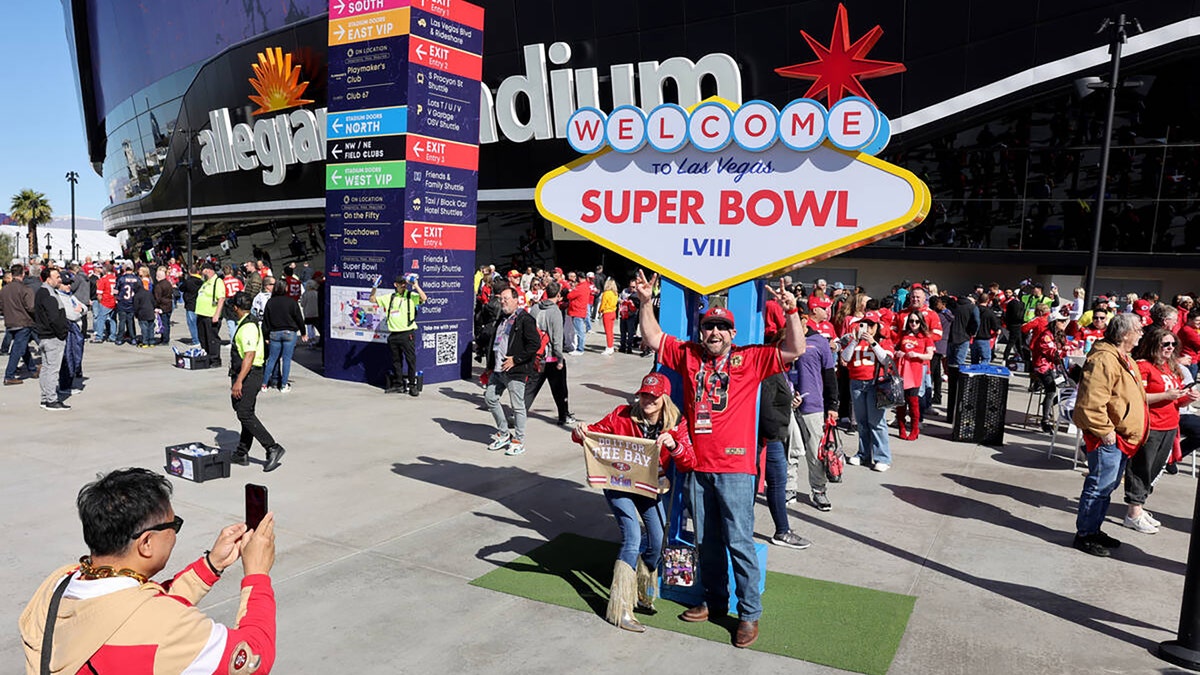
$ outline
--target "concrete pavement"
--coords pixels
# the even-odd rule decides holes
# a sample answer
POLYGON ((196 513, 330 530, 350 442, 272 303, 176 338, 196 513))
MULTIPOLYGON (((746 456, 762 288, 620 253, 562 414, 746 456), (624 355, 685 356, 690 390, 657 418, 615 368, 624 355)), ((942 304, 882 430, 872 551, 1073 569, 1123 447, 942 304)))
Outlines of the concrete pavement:
MULTIPOLYGON (((275 585, 279 604, 279 673, 572 672, 676 672, 701 668, 709 672, 824 673, 829 668, 657 630, 634 636, 609 627, 602 618, 469 586, 466 582, 566 531, 616 540, 617 531, 601 495, 583 485, 581 452, 557 425, 549 391, 543 392, 530 417, 525 456, 511 458, 483 449, 492 428, 477 384, 462 382, 427 386, 419 400, 323 378, 297 362, 292 393, 262 395, 259 415, 288 452, 279 471, 264 475, 259 465, 233 468, 233 478, 201 484, 175 480, 175 509, 186 520, 169 573, 209 548, 218 528, 241 519, 243 482, 266 483, 279 524, 275 585)), ((1169 668, 1151 653, 1156 642, 1175 636, 1196 482, 1187 473, 1163 477, 1147 507, 1165 524, 1158 535, 1142 535, 1119 526, 1124 510, 1118 490, 1106 530, 1126 543, 1110 560, 1093 558, 1070 548, 1080 477, 1066 454, 1046 460, 1046 435, 1010 428, 1005 447, 993 448, 950 442, 948 427, 936 416, 916 443, 889 438, 896 462, 885 475, 848 465, 844 483, 829 488, 834 511, 820 514, 806 502, 791 507, 793 527, 815 543, 805 552, 770 546, 769 569, 917 596, 916 606, 891 673, 976 673, 1155 672, 1169 668)), ((79 488, 101 471, 132 465, 162 468, 164 445, 193 441, 232 445, 237 431, 224 371, 183 372, 172 368, 169 350, 88 345, 85 359, 86 389, 70 398, 71 412, 39 410, 36 383, 0 388, 0 534, 7 543, 0 555, 0 622, 10 629, 0 648, 0 672, 18 672, 23 657, 15 620, 33 590, 49 571, 86 553, 72 503, 79 488)), ((599 353, 601 337, 591 334, 588 354, 568 360, 572 409, 582 421, 596 420, 632 392, 652 359, 599 353)), ((234 620, 240 568, 232 568, 201 605, 220 621, 234 620)), ((1024 380, 1014 380, 1009 406, 1024 413, 1024 380)), ((756 531, 770 536, 770 517, 760 501, 756 531)), ((817 640, 870 641, 870 634, 814 636, 817 640)), ((316 365, 316 354, 300 347, 296 361, 316 365)), ((762 631, 790 630, 764 616, 762 631)))

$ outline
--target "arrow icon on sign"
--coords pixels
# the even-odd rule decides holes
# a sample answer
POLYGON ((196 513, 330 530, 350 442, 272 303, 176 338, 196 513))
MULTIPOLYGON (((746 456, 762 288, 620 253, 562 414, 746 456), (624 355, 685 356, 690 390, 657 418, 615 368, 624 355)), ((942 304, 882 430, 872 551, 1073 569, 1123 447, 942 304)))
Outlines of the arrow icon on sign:
POLYGON ((330 153, 335 159, 339 159, 342 151, 340 145, 335 145, 330 153))
POLYGON ((337 0, 336 8, 338 13, 344 12, 343 11, 345 7, 345 6, 342 0, 337 0))
POLYGON ((343 26, 339 25, 337 28, 336 38, 340 40, 345 34, 345 30, 343 26))
POLYGON ((425 57, 425 49, 423 44, 417 46, 416 52, 417 56, 423 60, 425 57))
POLYGON ((340 175, 339 170, 335 170, 332 175, 331 178, 335 185, 340 183, 342 178, 340 175))
POLYGON ((410 238, 414 244, 418 244, 420 240, 420 236, 417 229, 414 229, 411 234, 410 238))
POLYGON ((340 118, 335 118, 331 124, 331 127, 335 133, 341 133, 342 122, 340 118))
POLYGON ((421 159, 423 151, 423 147, 421 142, 416 142, 413 146, 413 151, 415 155, 421 159))

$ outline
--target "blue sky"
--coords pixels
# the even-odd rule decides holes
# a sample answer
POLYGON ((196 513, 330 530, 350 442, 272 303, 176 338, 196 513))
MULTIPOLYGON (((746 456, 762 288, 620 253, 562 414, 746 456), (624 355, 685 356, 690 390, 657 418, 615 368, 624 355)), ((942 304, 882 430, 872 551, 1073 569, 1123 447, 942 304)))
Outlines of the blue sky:
POLYGON ((64 27, 64 16, 60 0, 32 0, 24 2, 5 3, 5 24, 8 28, 0 45, 0 128, 0 212, 8 212, 12 196, 26 187, 47 195, 56 216, 70 216, 70 191, 65 176, 68 171, 76 171, 80 176, 76 191, 76 217, 98 218, 108 202, 102 179, 93 171, 89 162, 74 74, 64 27))

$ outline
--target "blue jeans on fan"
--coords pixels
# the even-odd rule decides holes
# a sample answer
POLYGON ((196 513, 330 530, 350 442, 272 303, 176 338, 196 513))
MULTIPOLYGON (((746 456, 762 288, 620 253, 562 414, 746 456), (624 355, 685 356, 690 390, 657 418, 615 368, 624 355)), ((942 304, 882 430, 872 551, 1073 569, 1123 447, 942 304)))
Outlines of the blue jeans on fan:
POLYGON ((885 412, 876 405, 876 392, 874 380, 851 380, 851 397, 854 414, 858 425, 859 449, 857 455, 863 465, 878 463, 892 464, 888 439, 885 412))
POLYGON ((696 525, 696 534, 701 578, 709 610, 717 615, 724 614, 728 607, 728 568, 731 561, 738 596, 737 609, 740 620, 753 621, 760 619, 762 611, 759 583, 762 577, 754 544, 754 508, 757 477, 750 474, 697 472, 691 473, 691 506, 696 525))
POLYGON ((788 455, 787 448, 784 442, 780 440, 773 440, 766 443, 766 463, 765 467, 766 481, 766 500, 774 525, 776 534, 780 534, 790 531, 790 527, 786 507, 786 496, 788 465, 788 455))
POLYGON ((990 364, 992 356, 992 349, 990 341, 977 338, 971 343, 970 350, 970 360, 972 364, 990 364))
POLYGON ((269 340, 268 352, 264 372, 264 383, 270 386, 275 377, 276 364, 280 365, 280 373, 277 379, 278 385, 281 389, 288 384, 290 373, 290 368, 297 338, 297 331, 282 330, 280 331, 272 331, 268 334, 269 340))
POLYGON ((1078 505, 1076 530, 1078 535, 1087 536, 1099 532, 1104 521, 1110 502, 1111 494, 1115 489, 1125 471, 1127 456, 1115 445, 1101 445, 1093 451, 1087 453, 1088 474, 1085 479, 1078 505))
POLYGON ((648 497, 619 491, 605 490, 604 495, 621 531, 622 539, 618 558, 636 570, 639 555, 651 570, 657 569, 661 557, 663 538, 663 521, 665 517, 659 501, 648 497), (646 530, 644 538, 642 534, 643 523, 646 530))
POLYGON ((589 329, 585 318, 581 317, 571 317, 573 326, 575 331, 576 344, 575 351, 584 351, 585 341, 586 335, 589 329))
POLYGON ((36 367, 33 360, 28 357, 28 347, 33 331, 33 327, 17 327, 6 330, 6 337, 11 337, 9 352, 4 378, 6 380, 16 379, 16 373, 19 365, 24 359, 26 368, 31 371, 36 367))
POLYGON ((155 321, 151 320, 150 321, 138 320, 141 333, 138 344, 145 345, 152 345, 155 343, 154 332, 155 321))
POLYGON ((185 310, 186 321, 189 331, 192 345, 196 345, 199 344, 197 321, 197 316, 194 310, 185 310))

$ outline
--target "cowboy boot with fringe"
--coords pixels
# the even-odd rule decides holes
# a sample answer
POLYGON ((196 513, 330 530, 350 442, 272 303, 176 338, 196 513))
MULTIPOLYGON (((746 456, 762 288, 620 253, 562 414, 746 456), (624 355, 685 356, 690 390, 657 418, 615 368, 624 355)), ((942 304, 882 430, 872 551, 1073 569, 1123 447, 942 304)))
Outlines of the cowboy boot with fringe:
POLYGON ((657 594, 658 582, 657 571, 650 569, 643 559, 639 557, 637 567, 637 609, 650 614, 655 613, 654 600, 657 594))
POLYGON ((634 569, 621 560, 617 560, 614 566, 612 585, 610 591, 610 596, 606 611, 606 620, 613 625, 632 632, 644 632, 646 627, 634 618, 632 612, 637 596, 637 575, 634 569))

